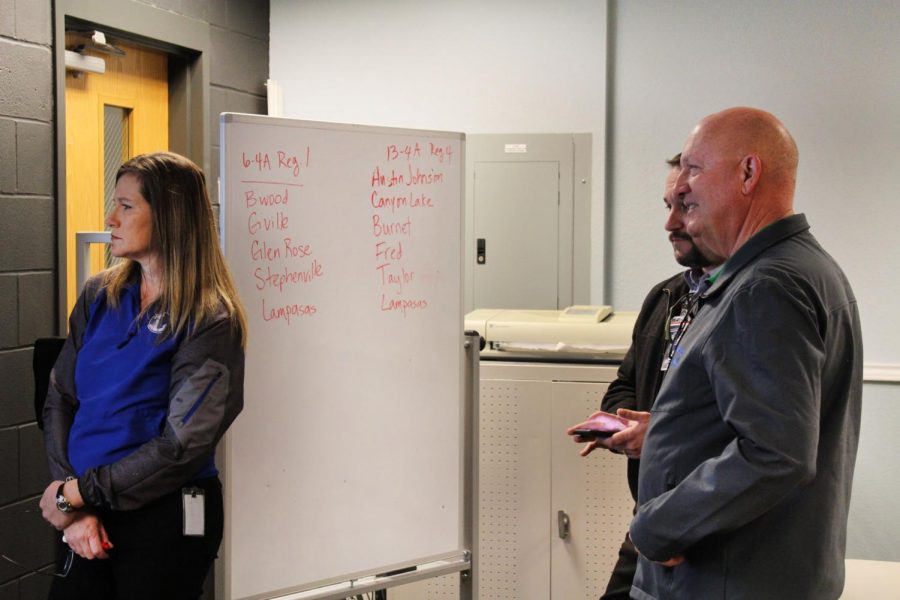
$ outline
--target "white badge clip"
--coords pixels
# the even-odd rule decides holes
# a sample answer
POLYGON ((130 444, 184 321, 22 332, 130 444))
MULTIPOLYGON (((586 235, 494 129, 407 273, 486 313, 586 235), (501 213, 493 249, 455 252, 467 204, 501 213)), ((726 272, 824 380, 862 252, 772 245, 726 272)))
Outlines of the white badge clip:
POLYGON ((205 532, 204 511, 204 489, 196 487, 182 488, 183 504, 183 535, 188 536, 203 536, 205 532))

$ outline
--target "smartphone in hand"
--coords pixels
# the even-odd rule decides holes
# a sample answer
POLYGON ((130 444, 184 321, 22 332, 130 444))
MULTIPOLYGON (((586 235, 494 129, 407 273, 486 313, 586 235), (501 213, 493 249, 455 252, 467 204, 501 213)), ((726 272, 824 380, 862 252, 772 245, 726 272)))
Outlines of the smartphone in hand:
POLYGON ((629 427, 629 421, 619 416, 604 412, 600 413, 589 419, 570 428, 567 432, 570 435, 577 436, 583 440, 588 441, 608 438, 615 433, 629 427))
POLYGON ((587 441, 599 439, 604 439, 609 437, 616 433, 615 431, 608 431, 586 428, 577 428, 569 431, 570 435, 578 436, 587 441))

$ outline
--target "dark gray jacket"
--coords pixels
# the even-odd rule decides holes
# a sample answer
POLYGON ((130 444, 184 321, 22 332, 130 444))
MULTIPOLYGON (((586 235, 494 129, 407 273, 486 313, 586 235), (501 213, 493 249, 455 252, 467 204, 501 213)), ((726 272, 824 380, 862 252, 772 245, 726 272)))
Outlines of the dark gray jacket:
POLYGON ((632 591, 634 598, 793 600, 838 598, 843 587, 847 514, 860 425, 862 376, 862 341, 855 297, 842 271, 809 232, 804 215, 792 215, 765 228, 738 250, 706 293, 697 316, 680 343, 656 401, 642 453, 638 510, 629 533, 643 555, 632 591), (653 562, 684 554, 686 562, 670 569, 653 562))
MULTIPOLYGON (((219 440, 243 407, 244 354, 241 345, 239 329, 224 311, 217 318, 198 327, 182 341, 172 360, 168 417, 163 433, 115 463, 91 468, 78 479, 79 489, 87 505, 123 510, 133 509, 180 488, 209 460, 219 440), (193 407, 195 412, 188 421, 182 417, 193 407), (195 408, 196 402, 205 392, 202 402, 195 408)), ((89 309, 101 288, 98 275, 88 281, 70 317, 68 337, 53 369, 43 414, 45 425, 44 434, 51 474, 56 480, 74 474, 68 458, 69 432, 79 404, 75 387, 75 366, 89 316, 89 309)))

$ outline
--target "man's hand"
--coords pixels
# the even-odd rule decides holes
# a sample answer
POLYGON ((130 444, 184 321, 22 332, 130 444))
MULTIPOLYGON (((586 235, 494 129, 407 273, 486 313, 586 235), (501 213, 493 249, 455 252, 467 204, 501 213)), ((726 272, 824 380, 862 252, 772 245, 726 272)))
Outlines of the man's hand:
POLYGON ((640 458, 643 443, 652 413, 619 408, 616 415, 629 420, 629 426, 625 429, 604 440, 604 446, 611 450, 623 453, 629 458, 636 459, 640 458))
POLYGON ((601 447, 610 448, 605 444, 605 438, 595 439, 591 437, 584 437, 575 433, 577 430, 586 429, 607 432, 607 434, 623 429, 629 426, 629 422, 615 415, 601 411, 597 411, 588 417, 588 419, 567 429, 566 433, 571 436, 576 443, 587 443, 580 452, 580 456, 586 456, 596 448, 601 447))
POLYGON ((645 434, 650 418, 650 412, 635 411, 619 408, 616 415, 626 421, 626 427, 607 438, 592 440, 587 440, 571 433, 575 430, 581 428, 590 428, 591 422, 598 417, 609 414, 602 411, 595 412, 585 421, 569 428, 566 433, 573 436, 573 440, 577 443, 587 442, 578 454, 582 456, 588 456, 595 448, 604 448, 616 453, 624 454, 630 458, 639 458, 641 451, 645 434))
MULTIPOLYGON (((653 561, 665 567, 673 567, 681 564, 686 561, 684 555, 676 555, 676 556, 664 561, 653 561)), ((634 540, 630 538, 630 534, 628 537, 634 546, 636 551, 643 556, 639 548, 634 544, 634 540)))

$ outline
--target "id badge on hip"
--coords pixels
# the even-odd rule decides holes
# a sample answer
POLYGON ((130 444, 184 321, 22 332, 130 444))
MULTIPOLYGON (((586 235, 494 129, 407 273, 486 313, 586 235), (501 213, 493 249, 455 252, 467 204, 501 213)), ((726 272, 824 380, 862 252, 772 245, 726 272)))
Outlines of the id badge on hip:
POLYGON ((187 487, 182 489, 183 509, 183 536, 203 536, 205 532, 204 509, 205 498, 203 489, 198 487, 187 487))

